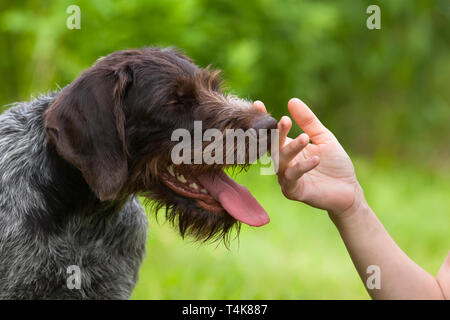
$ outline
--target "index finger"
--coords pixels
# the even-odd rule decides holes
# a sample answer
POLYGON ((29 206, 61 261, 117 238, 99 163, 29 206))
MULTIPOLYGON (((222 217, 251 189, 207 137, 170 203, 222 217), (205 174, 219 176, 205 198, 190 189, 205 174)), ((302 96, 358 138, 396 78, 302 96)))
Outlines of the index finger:
POLYGON ((288 108, 291 115, 294 120, 300 127, 304 132, 308 134, 311 139, 313 143, 318 144, 327 142, 335 139, 334 135, 323 125, 307 105, 297 98, 292 98, 288 103, 288 108))

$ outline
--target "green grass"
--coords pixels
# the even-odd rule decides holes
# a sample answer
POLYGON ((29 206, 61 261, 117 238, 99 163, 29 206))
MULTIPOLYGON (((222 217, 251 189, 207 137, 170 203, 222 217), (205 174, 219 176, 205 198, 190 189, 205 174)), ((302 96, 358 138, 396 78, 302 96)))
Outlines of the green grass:
MULTIPOLYGON (((233 241, 230 250, 226 250, 223 245, 212 244, 204 245, 181 239, 174 229, 160 219, 156 222, 153 213, 148 209, 150 225, 146 258, 140 272, 140 278, 132 298, 137 299, 369 299, 335 228, 325 213, 300 203, 287 200, 282 196, 275 176, 260 176, 258 167, 254 166, 250 171, 235 177, 237 181, 247 186, 271 216, 271 223, 259 229, 243 226, 239 241, 233 241)), ((450 247, 450 236, 448 229, 450 222, 450 173, 432 172, 404 165, 396 167, 375 164, 359 159, 355 164, 358 176, 370 204, 399 246, 414 260, 432 274, 436 274, 450 247)))

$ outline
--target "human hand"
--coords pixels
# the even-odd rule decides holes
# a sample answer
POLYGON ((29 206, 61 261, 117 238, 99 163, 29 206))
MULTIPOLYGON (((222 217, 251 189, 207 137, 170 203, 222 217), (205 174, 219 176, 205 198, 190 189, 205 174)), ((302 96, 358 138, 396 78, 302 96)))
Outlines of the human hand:
POLYGON ((288 107, 291 116, 304 132, 295 139, 288 138, 287 135, 293 124, 288 116, 282 117, 278 125, 280 140, 280 148, 278 178, 283 193, 288 199, 300 201, 317 208, 327 210, 331 215, 341 217, 351 213, 355 210, 365 201, 362 190, 357 180, 352 162, 347 154, 334 135, 326 128, 321 123, 307 105, 297 98, 289 100, 288 107))

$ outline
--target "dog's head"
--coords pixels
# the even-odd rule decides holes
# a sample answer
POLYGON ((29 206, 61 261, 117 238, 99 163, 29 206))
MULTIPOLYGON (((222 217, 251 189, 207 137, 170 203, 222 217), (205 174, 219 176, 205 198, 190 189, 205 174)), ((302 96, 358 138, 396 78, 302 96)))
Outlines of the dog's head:
MULTIPOLYGON (((268 216, 247 190, 230 179, 222 170, 229 166, 247 166, 253 159, 248 147, 251 139, 261 140, 258 129, 275 129, 276 121, 266 114, 253 108, 250 102, 222 93, 218 72, 197 67, 189 58, 172 49, 147 48, 139 50, 119 51, 104 57, 63 90, 45 113, 45 126, 49 142, 54 144, 59 155, 79 170, 95 195, 102 201, 110 201, 127 194, 137 193, 152 199, 158 208, 165 207, 167 218, 178 225, 182 236, 189 234, 199 239, 209 239, 226 236, 233 226, 239 226, 238 220, 256 226, 268 223, 268 216), (239 138, 233 138, 231 144, 223 139, 230 129, 239 129, 246 133, 245 148, 239 146, 239 138)), ((266 148, 257 149, 257 155, 265 154, 266 148)))

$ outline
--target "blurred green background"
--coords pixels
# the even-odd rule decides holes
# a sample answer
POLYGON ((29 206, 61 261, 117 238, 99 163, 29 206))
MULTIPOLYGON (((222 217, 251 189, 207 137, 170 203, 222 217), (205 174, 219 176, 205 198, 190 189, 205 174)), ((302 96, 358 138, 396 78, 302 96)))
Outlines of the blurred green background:
MULTIPOLYGON (((351 155, 369 202, 395 240, 411 257, 432 274, 436 274, 450 247, 450 6, 448 1, 353 1, 287 1, 265 0, 232 1, 218 0, 23 1, 17 2, 0 0, 0 106, 30 98, 68 84, 100 57, 117 50, 155 45, 179 47, 201 66, 211 65, 222 70, 226 85, 233 92, 245 98, 262 100, 277 119, 286 113, 286 103, 293 96, 303 99, 334 133, 351 155), (372 3, 381 7, 381 30, 366 29, 367 8, 372 3), (68 30, 66 7, 77 4, 81 10, 81 30, 68 30)), ((244 226, 240 238, 227 250, 221 245, 202 245, 181 239, 172 228, 161 222, 157 223, 149 209, 150 227, 147 255, 133 299, 254 299, 368 299, 367 295, 336 231, 326 214, 283 198, 274 176, 261 176, 257 167, 236 179, 248 187, 271 215, 271 224, 258 229, 244 226)), ((301 131, 295 128, 290 134, 294 136, 301 131)))

